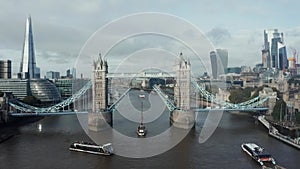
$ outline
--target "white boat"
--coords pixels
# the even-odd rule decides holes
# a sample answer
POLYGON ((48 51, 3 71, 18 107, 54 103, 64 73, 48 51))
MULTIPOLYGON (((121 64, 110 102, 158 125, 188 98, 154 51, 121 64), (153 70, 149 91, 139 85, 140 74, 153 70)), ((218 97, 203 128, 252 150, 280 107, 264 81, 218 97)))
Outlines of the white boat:
POLYGON ((103 145, 99 145, 91 143, 83 142, 73 142, 69 148, 69 150, 74 151, 76 151, 88 153, 102 155, 109 155, 113 154, 113 150, 112 145, 113 144, 109 143, 103 145))
POLYGON ((275 159, 267 152, 261 147, 254 143, 243 143, 241 146, 242 150, 244 151, 256 161, 261 165, 264 166, 266 162, 270 162, 274 165, 276 165, 275 159))
POLYGON ((145 95, 144 94, 140 94, 139 97, 141 98, 145 98, 145 95))

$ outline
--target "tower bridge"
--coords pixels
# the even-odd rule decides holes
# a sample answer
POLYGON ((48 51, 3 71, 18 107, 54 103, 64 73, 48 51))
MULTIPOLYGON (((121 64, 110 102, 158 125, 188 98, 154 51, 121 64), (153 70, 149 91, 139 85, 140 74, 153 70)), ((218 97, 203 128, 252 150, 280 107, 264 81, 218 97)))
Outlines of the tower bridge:
POLYGON ((113 124, 113 113, 121 100, 130 92, 130 88, 125 91, 119 98, 118 100, 111 104, 108 103, 109 99, 108 94, 109 89, 108 78, 133 78, 137 77, 150 78, 175 78, 174 91, 174 100, 170 100, 168 96, 162 91, 158 85, 154 85, 153 89, 160 97, 170 111, 170 120, 176 127, 187 128, 193 126, 195 119, 195 111, 202 112, 209 110, 201 109, 191 106, 191 94, 193 89, 201 94, 200 95, 208 101, 216 104, 221 108, 218 110, 229 111, 264 111, 269 108, 259 106, 269 99, 268 97, 264 98, 257 97, 242 103, 236 104, 226 102, 222 100, 218 100, 215 95, 207 91, 196 82, 191 75, 191 65, 190 61, 184 59, 182 53, 180 53, 177 64, 174 68, 174 72, 143 72, 135 74, 131 73, 108 73, 108 62, 99 55, 98 59, 93 62, 93 75, 91 80, 69 98, 52 106, 45 108, 41 108, 28 105, 19 101, 9 102, 8 103, 10 107, 14 108, 14 111, 8 113, 10 114, 8 115, 17 117, 24 116, 40 116, 63 115, 82 113, 88 113, 88 121, 90 129, 97 131, 102 126, 107 123, 111 125, 113 124), (75 107, 80 107, 82 104, 82 110, 71 112, 63 112, 60 110, 74 102, 75 107), (91 99, 91 103, 87 101, 91 99))

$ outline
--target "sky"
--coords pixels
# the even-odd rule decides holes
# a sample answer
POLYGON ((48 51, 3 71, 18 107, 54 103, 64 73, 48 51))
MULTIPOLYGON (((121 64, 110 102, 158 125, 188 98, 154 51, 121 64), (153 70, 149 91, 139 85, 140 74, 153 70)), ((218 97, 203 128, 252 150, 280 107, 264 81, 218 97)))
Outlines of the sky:
MULTIPOLYGON (((201 31, 212 44, 214 48, 224 48, 228 50, 229 56, 229 66, 240 66, 244 65, 253 67, 256 64, 261 62, 261 51, 263 43, 263 33, 264 29, 277 28, 279 31, 284 33, 284 40, 288 50, 288 56, 291 56, 291 48, 300 49, 300 23, 297 21, 300 2, 287 0, 242 0, 203 0, 199 1, 159 0, 143 1, 145 0, 128 0, 124 1, 116 0, 93 0, 85 1, 75 0, 69 1, 47 0, 40 1, 32 0, 23 1, 15 0, 1 1, 0 19, 1 24, 0 33, 0 59, 10 59, 13 63, 13 73, 18 73, 24 38, 25 24, 26 18, 31 14, 35 46, 37 66, 41 68, 42 75, 48 71, 60 71, 63 76, 68 68, 75 67, 78 63, 78 57, 80 52, 90 37, 100 28, 121 17, 137 13, 150 12, 155 12, 169 14, 180 18, 191 24, 201 31)), ((124 56, 112 58, 110 60, 122 60, 124 56)), ((118 50, 127 49, 121 46, 118 50)), ((210 51, 205 51, 208 57, 210 51)), ((141 24, 148 22, 141 20, 141 24)), ((152 39, 143 38, 144 41, 152 39)), ((138 42, 137 45, 144 44, 138 42)), ((123 53, 121 51, 113 53, 123 53)), ((118 31, 122 31, 121 27, 118 31)), ((178 52, 183 49, 178 49, 178 52)))

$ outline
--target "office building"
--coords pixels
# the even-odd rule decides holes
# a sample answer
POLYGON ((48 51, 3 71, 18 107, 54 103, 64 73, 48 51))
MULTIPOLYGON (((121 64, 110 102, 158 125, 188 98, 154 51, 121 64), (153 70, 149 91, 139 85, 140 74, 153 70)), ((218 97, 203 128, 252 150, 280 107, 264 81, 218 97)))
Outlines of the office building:
POLYGON ((222 74, 226 73, 228 65, 228 50, 226 49, 216 49, 217 54, 219 57, 221 61, 223 68, 224 69, 218 72, 222 74))
POLYGON ((284 44, 284 40, 283 33, 279 33, 278 30, 279 29, 267 29, 269 30, 264 30, 264 48, 262 51, 262 58, 264 67, 278 69, 278 70, 282 70, 287 69, 288 65, 287 54, 286 50, 286 46, 284 44))
POLYGON ((11 79, 11 61, 9 60, 0 60, 0 79, 11 79))
POLYGON ((55 78, 54 83, 58 90, 63 100, 64 99, 65 99, 71 96, 72 96, 72 86, 73 80, 70 78, 64 78, 62 79, 56 79, 55 78))
POLYGON ((31 17, 29 16, 26 21, 25 33, 24 38, 23 49, 22 54, 22 58, 20 66, 20 71, 18 75, 19 78, 24 79, 36 78, 40 78, 40 69, 37 67, 36 66, 35 53, 33 37, 32 25, 31 21, 31 17))
POLYGON ((56 79, 60 78, 60 72, 49 71, 47 72, 46 73, 46 78, 49 79, 56 79))
POLYGON ((25 98, 26 96, 31 95, 29 85, 29 81, 26 79, 0 79, 0 91, 5 92, 12 92, 13 95, 17 98, 21 100, 25 98))
POLYGON ((217 79, 219 75, 224 74, 227 72, 228 60, 228 51, 225 49, 216 49, 216 51, 211 51, 210 53, 211 65, 212 71, 212 75, 213 79, 217 79))
POLYGON ((228 67, 227 69, 227 73, 233 73, 240 74, 241 72, 241 67, 228 67))
POLYGON ((12 92, 13 95, 18 99, 22 100, 27 96, 33 95, 34 96, 42 102, 45 103, 55 103, 61 100, 60 94, 54 84, 49 81, 50 80, 42 79, 0 79, 0 91, 7 92, 12 92))

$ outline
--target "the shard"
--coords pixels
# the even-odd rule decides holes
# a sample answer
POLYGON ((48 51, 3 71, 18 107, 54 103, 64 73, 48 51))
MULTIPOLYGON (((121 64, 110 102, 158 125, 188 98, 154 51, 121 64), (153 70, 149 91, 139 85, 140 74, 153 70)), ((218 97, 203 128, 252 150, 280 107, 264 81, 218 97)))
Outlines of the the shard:
POLYGON ((33 36, 31 20, 31 19, 30 15, 27 19, 26 24, 25 31, 23 48, 22 55, 22 60, 20 65, 20 69, 19 78, 24 79, 37 78, 41 77, 40 76, 39 68, 36 67, 35 54, 33 36))

